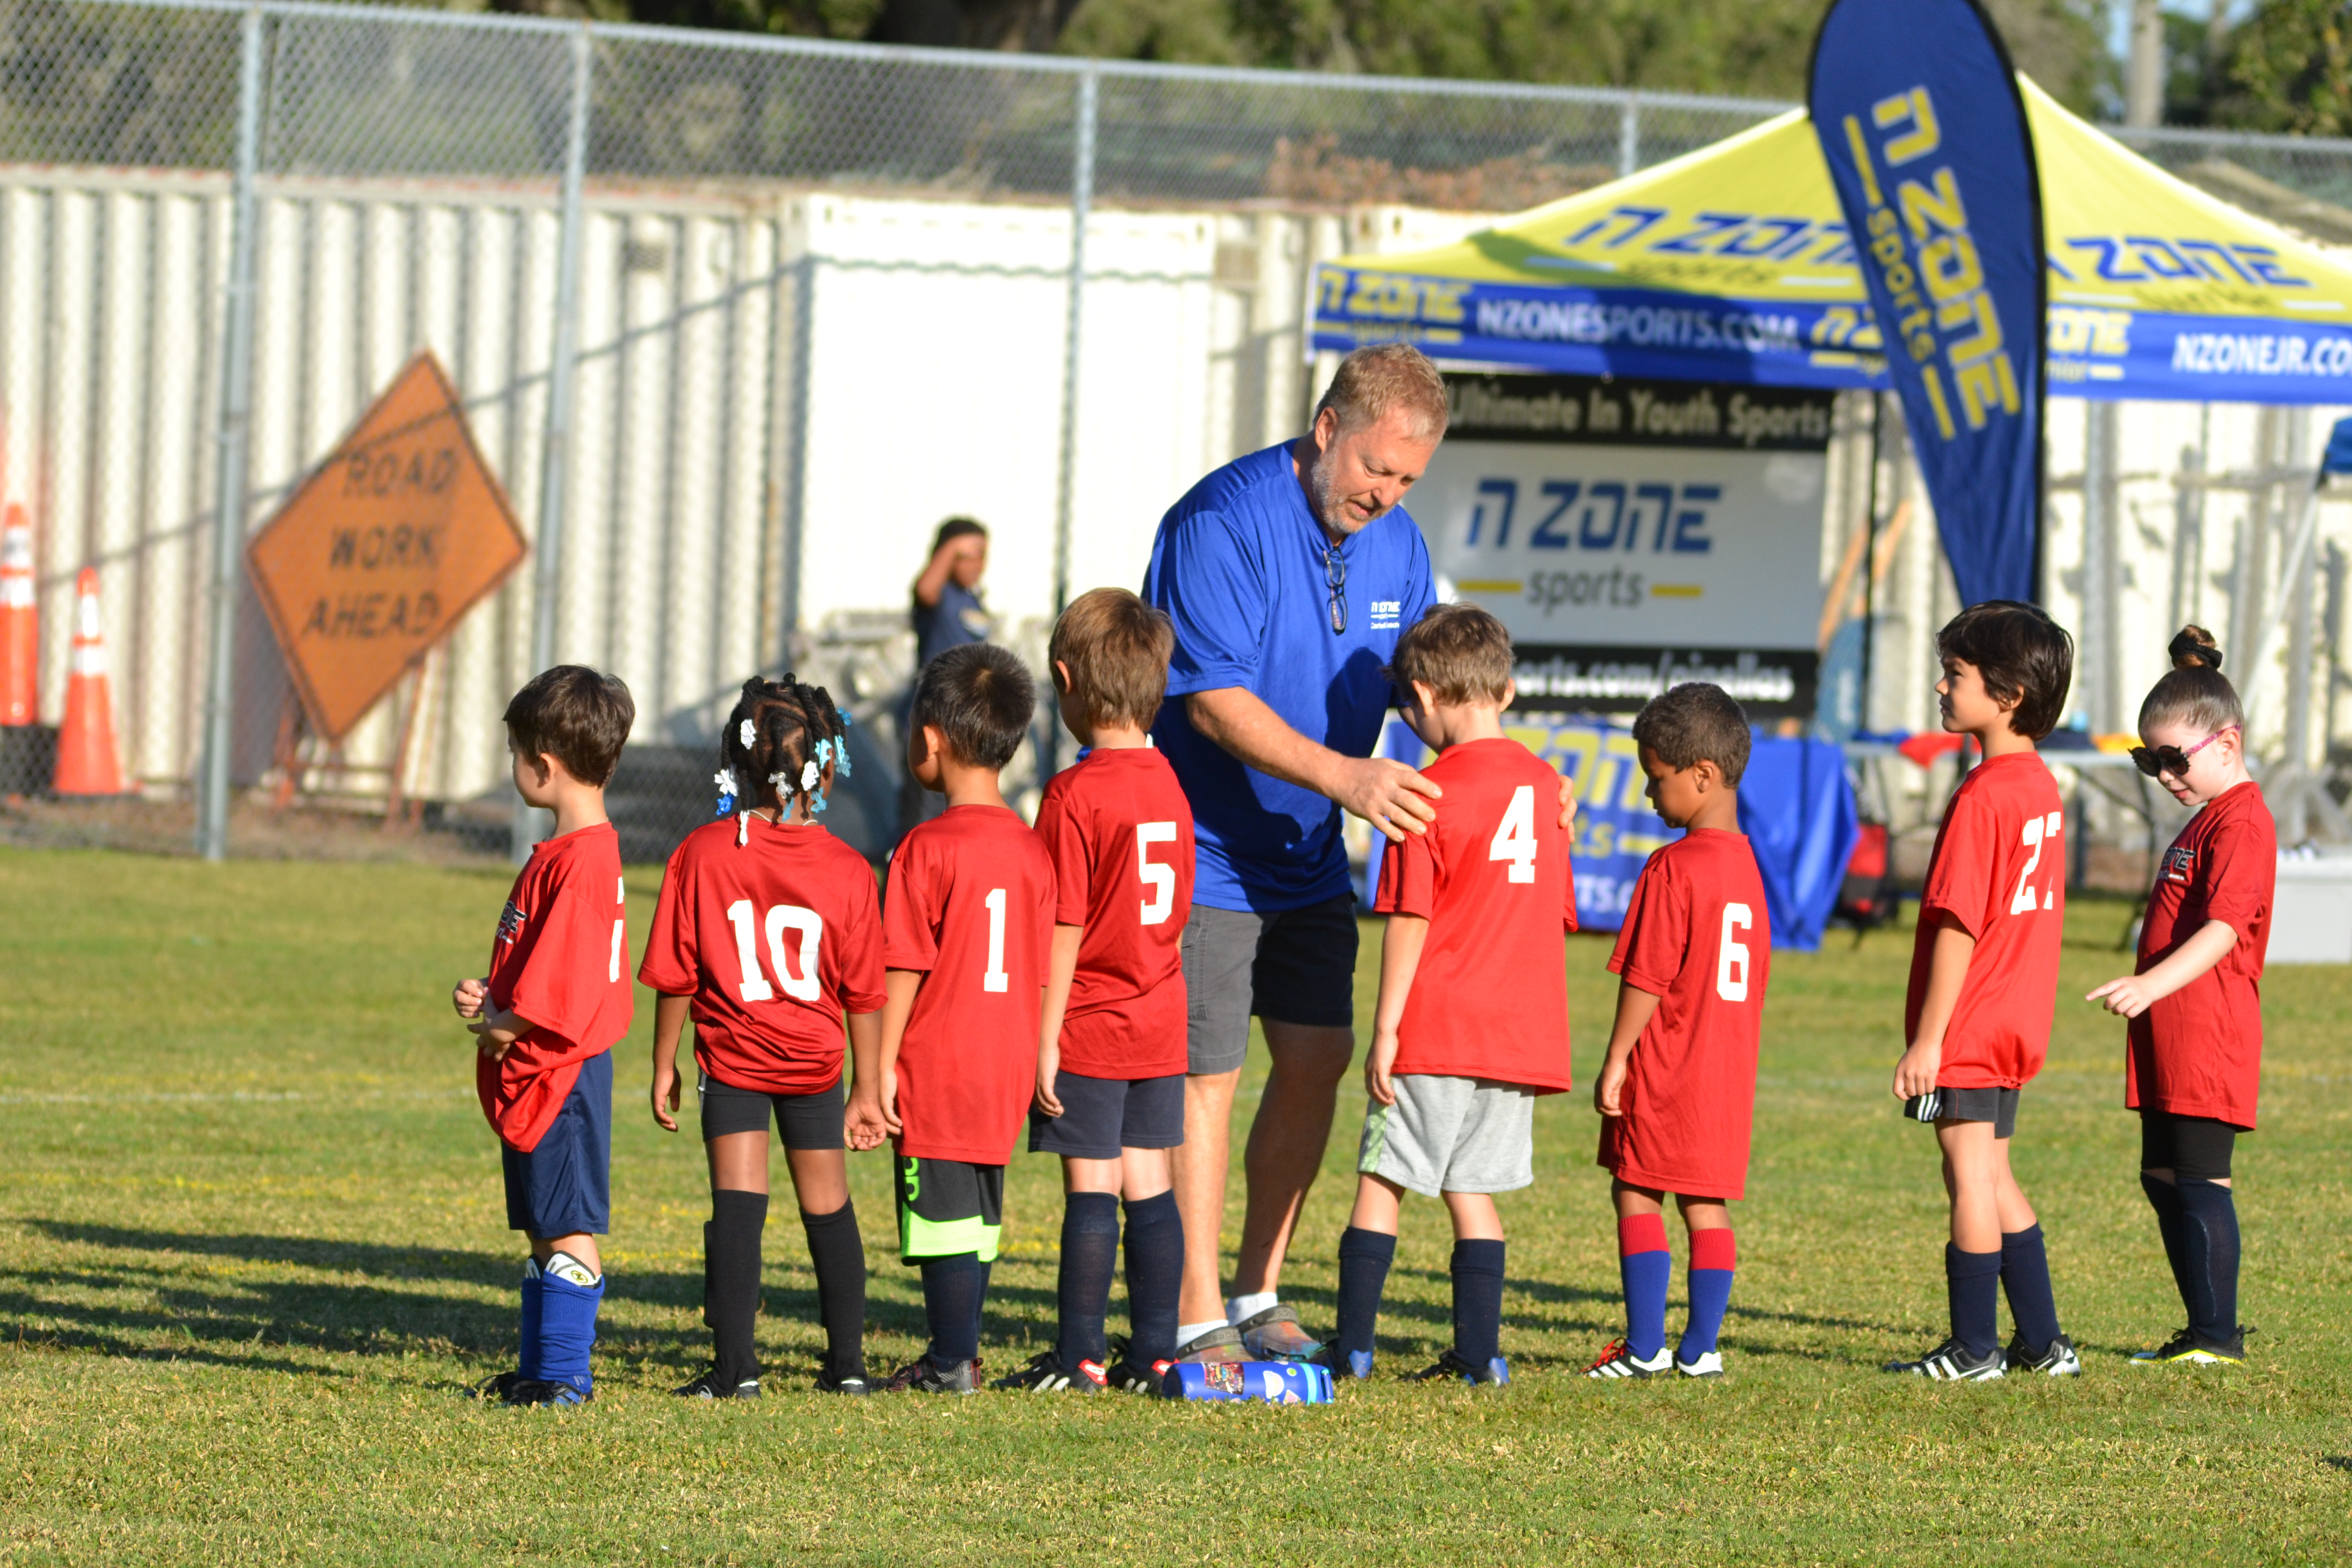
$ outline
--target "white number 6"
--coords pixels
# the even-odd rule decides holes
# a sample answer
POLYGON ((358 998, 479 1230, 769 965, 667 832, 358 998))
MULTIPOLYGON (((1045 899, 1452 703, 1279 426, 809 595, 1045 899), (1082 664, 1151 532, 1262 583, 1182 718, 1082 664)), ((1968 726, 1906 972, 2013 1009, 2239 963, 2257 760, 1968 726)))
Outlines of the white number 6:
POLYGON ((1724 908, 1719 945, 1717 990, 1720 998, 1731 1002, 1744 1002, 1748 995, 1749 952, 1747 945, 1736 940, 1733 932, 1752 930, 1751 908, 1744 903, 1728 903, 1724 908))

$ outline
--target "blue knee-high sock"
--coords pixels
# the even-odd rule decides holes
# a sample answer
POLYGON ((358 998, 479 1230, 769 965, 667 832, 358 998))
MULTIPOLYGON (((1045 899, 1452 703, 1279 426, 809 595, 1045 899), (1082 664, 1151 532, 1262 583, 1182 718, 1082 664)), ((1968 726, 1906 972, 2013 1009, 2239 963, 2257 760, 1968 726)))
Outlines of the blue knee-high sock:
POLYGON ((2190 1331, 2209 1344, 2227 1344, 2238 1331, 2237 1301, 2241 1239, 2231 1189, 2210 1181, 2184 1177, 2177 1183, 2182 1212, 2183 1249, 2190 1292, 2190 1331))
POLYGON ((1185 1240, 1181 1213, 1171 1192, 1125 1204, 1125 1268, 1131 1337, 1129 1354, 1142 1366, 1174 1358, 1185 1240))
POLYGON ((1619 1219, 1621 1278, 1626 1303, 1626 1348, 1635 1358, 1646 1362, 1654 1358, 1664 1344, 1665 1308, 1671 1273, 1671 1262, 1662 1215, 1639 1215, 1619 1219))
POLYGON ((2194 1316, 2193 1294, 2185 1251, 2183 1209, 2178 1190, 2173 1183, 2160 1180, 2143 1171, 2139 1181, 2156 1215, 2162 1243, 2185 1312, 2194 1316))
POLYGON ((2048 1267, 2042 1227, 2037 1224, 2021 1232, 2002 1234, 2000 1278, 2017 1331, 2028 1351, 2038 1357, 2061 1332, 2048 1267))
POLYGON ((920 1268, 929 1342, 927 1354, 934 1365, 943 1369, 977 1357, 981 1303, 984 1297, 987 1268, 973 1252, 920 1260, 920 1268))
POLYGON ((585 1277, 585 1268, 560 1251, 541 1269, 542 1291, 539 1376, 546 1381, 569 1384, 584 1394, 593 1394, 590 1353, 595 1340, 598 1310, 605 1291, 608 1277, 599 1274, 586 1286, 567 1276, 575 1272, 585 1277))
POLYGON ((1729 1226, 1693 1230, 1687 1277, 1689 1315, 1686 1329, 1677 1346, 1676 1360, 1687 1363, 1717 1349, 1719 1334, 1738 1267, 1734 1231, 1729 1226))
POLYGON ((2000 1252, 1969 1253, 1948 1242, 1946 1251, 1950 1337, 1975 1357, 1980 1359, 1998 1348, 1997 1307, 2002 1257, 2000 1252))
POLYGON ((520 1381, 540 1380, 540 1341, 542 1319, 543 1284, 536 1260, 526 1258, 520 1288, 520 1321, 517 1376, 520 1381))
POLYGON ((1339 1243, 1337 1344, 1354 1369, 1352 1357, 1363 1357, 1359 1376, 1370 1376, 1377 1321, 1387 1274, 1392 1264, 1396 1243, 1395 1236, 1350 1226, 1344 1230, 1339 1243))
POLYGON ((1458 1359, 1482 1370, 1499 1354, 1499 1324, 1505 1278, 1507 1243, 1493 1239, 1456 1239, 1450 1262, 1453 1300, 1454 1347, 1458 1359))
POLYGON ((1119 1240, 1118 1198, 1110 1193, 1083 1192, 1067 1194, 1061 1234, 1057 1289, 1058 1317, 1057 1355, 1065 1370, 1075 1372, 1083 1361, 1100 1364, 1107 1356, 1105 1322, 1119 1240))

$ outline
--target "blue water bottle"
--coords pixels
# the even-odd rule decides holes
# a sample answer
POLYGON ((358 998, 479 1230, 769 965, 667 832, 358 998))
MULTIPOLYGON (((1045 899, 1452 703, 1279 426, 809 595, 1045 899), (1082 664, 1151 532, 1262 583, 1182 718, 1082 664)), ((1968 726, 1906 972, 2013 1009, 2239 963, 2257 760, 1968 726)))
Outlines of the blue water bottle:
POLYGON ((1335 1400, 1334 1384, 1328 1368, 1308 1363, 1284 1362, 1249 1362, 1245 1363, 1177 1363, 1168 1370, 1161 1390, 1165 1397, 1213 1401, 1258 1401, 1276 1405, 1329 1404, 1335 1400))

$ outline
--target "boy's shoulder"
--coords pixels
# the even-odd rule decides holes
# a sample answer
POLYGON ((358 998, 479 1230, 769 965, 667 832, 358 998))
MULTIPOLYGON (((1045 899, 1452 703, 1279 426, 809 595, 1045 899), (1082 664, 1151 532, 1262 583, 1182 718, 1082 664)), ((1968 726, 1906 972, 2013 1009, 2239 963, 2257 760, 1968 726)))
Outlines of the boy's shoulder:
POLYGON ((1084 810, 1115 816, 1139 816, 1151 809, 1147 795, 1161 789, 1181 792, 1172 766, 1154 746, 1093 752, 1072 766, 1057 773, 1045 787, 1041 804, 1041 817, 1046 805, 1063 810, 1084 810))
MULTIPOLYGON (((1420 771, 1441 783, 1448 779, 1475 783, 1485 781, 1515 784, 1558 778, 1556 771, 1520 742, 1505 735, 1467 742, 1448 748, 1420 771)), ((1437 808, 1443 810, 1442 798, 1437 808)))
POLYGON ((902 837, 893 858, 894 868, 903 861, 938 864, 971 853, 1046 854, 1042 840, 1034 828, 1008 806, 961 806, 950 808, 937 817, 917 825, 902 837))
POLYGON ((519 879, 519 886, 534 880, 542 887, 558 888, 597 876, 619 877, 622 870, 617 831, 609 822, 580 828, 561 837, 542 841, 519 879))

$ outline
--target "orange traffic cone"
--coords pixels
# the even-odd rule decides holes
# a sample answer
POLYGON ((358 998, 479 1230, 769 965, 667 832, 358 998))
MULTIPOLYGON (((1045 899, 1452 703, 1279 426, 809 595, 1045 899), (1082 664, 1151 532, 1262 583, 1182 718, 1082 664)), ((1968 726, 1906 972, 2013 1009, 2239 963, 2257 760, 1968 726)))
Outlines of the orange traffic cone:
POLYGON ((63 724, 58 736, 58 761, 53 787, 58 795, 110 795, 123 794, 123 781, 115 746, 107 658, 99 610, 99 573, 86 566, 78 577, 76 618, 63 724))
POLYGON ((10 503, 0 524, 0 726, 26 726, 37 722, 38 615, 35 591, 32 531, 23 507, 10 503))

